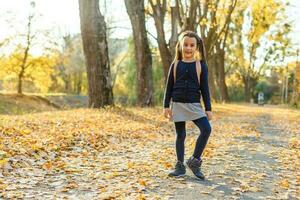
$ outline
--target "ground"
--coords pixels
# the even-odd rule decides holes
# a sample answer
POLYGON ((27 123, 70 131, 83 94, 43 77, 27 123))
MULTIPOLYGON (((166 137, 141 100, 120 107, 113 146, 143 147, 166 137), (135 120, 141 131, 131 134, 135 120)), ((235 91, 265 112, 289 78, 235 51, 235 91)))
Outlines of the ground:
MULTIPOLYGON (((53 111, 19 115, 0 115, 0 197, 7 199, 13 198, 38 199, 157 199, 297 199, 300 195, 300 111, 291 109, 272 106, 266 106, 226 104, 215 104, 214 109, 214 118, 211 122, 212 128, 212 133, 204 153, 202 169, 207 179, 203 181, 196 180, 189 170, 185 177, 179 178, 170 178, 166 175, 172 170, 176 161, 174 142, 175 137, 173 124, 162 117, 162 107, 150 108, 137 108, 109 107, 97 110, 87 109, 73 109, 61 111, 53 111)), ((186 159, 192 154, 194 145, 199 132, 192 123, 187 123, 186 159)))

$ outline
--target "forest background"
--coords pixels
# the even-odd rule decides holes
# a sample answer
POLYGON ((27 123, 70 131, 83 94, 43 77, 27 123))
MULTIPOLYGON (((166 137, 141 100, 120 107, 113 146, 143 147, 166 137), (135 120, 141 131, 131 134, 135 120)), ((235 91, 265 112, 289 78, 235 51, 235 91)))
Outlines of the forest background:
MULTIPOLYGON (((107 68, 108 72, 104 75, 108 81, 98 84, 103 85, 107 84, 111 91, 107 93, 100 85, 97 91, 113 98, 105 104, 140 105, 161 105, 167 73, 174 56, 174 48, 180 33, 186 30, 195 30, 204 40, 207 53, 209 72, 209 81, 212 99, 216 102, 257 102, 258 93, 263 91, 266 103, 275 104, 288 104, 297 107, 299 103, 300 79, 300 68, 298 60, 299 48, 299 25, 296 20, 299 6, 296 1, 255 0, 248 2, 233 0, 203 1, 171 1, 163 0, 159 1, 151 0, 135 5, 119 0, 108 0, 99 2, 100 17, 96 20, 102 21, 97 33, 103 32, 108 45, 101 47, 108 51, 107 61, 101 63, 97 68, 107 68), (135 51, 139 46, 146 51, 136 52, 146 58, 139 61, 135 51), (144 40, 138 41, 138 32, 144 40), (135 15, 140 19, 135 21, 135 15)), ((80 25, 79 5, 77 1, 52 2, 40 1, 23 1, 16 4, 12 1, 8 1, 1 9, 1 26, 5 27, 0 36, 0 61, 1 65, 0 76, 0 89, 2 93, 35 94, 45 97, 59 104, 57 96, 72 96, 84 105, 92 106, 88 101, 89 88, 96 87, 97 83, 89 82, 88 69, 86 64, 80 25), (60 5, 56 10, 55 5, 60 5)), ((86 16, 82 15, 81 24, 86 16)))

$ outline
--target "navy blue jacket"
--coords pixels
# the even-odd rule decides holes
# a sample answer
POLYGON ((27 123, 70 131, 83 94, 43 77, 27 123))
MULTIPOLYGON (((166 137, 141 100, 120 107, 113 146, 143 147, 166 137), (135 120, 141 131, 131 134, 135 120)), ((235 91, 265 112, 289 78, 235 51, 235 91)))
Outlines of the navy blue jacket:
POLYGON ((174 85, 174 62, 170 68, 166 85, 165 93, 164 98, 164 108, 169 108, 171 99, 173 102, 190 103, 200 103, 201 96, 202 96, 206 112, 207 111, 211 111, 211 105, 209 88, 208 83, 208 69, 206 64, 204 61, 200 61, 201 65, 200 86, 198 81, 196 67, 196 62, 185 62, 181 60, 177 63, 176 72, 176 81, 174 85))

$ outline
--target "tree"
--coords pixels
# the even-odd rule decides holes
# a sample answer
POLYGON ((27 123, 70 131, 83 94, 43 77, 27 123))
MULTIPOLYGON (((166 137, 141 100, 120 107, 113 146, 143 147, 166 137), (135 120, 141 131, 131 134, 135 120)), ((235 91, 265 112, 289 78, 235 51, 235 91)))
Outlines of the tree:
POLYGON ((137 68, 137 102, 138 106, 149 106, 154 104, 153 99, 154 90, 153 92, 152 69, 152 58, 146 31, 145 22, 144 4, 144 0, 125 0, 126 9, 130 19, 132 26, 133 32, 133 36, 135 48, 135 57, 137 68))
POLYGON ((65 84, 65 91, 77 94, 80 94, 82 89, 82 83, 84 75, 85 71, 86 72, 85 68, 84 57, 82 47, 82 42, 81 37, 80 35, 76 35, 72 37, 71 35, 67 35, 63 37, 64 39, 64 46, 63 50, 62 55, 63 58, 61 68, 62 68, 60 71, 65 84))
POLYGON ((5 46, 10 42, 11 38, 7 37, 9 38, 6 38, 1 41, 0 42, 0 49, 1 49, 5 46))
POLYGON ((147 13, 154 19, 157 33, 157 41, 159 50, 164 68, 164 77, 167 78, 167 74, 174 55, 174 48, 177 41, 178 34, 182 33, 183 31, 190 30, 197 32, 198 31, 203 39, 207 50, 207 57, 209 65, 209 78, 211 94, 213 99, 217 100, 217 88, 215 83, 216 81, 220 89, 222 100, 228 101, 228 94, 225 79, 225 58, 226 39, 229 29, 229 25, 231 21, 231 15, 234 11, 237 0, 199 1, 200 0, 182 1, 176 0, 168 4, 167 0, 149 0, 149 2, 151 9, 146 9, 147 13), (167 13, 170 13, 171 36, 168 44, 166 41, 164 27, 164 23, 167 13), (168 9, 167 5, 170 5, 170 9, 168 9))
POLYGON ((201 35, 204 41, 207 55, 206 55, 208 63, 209 77, 209 83, 211 94, 214 100, 229 101, 229 97, 226 84, 225 77, 225 53, 227 49, 228 44, 227 43, 228 33, 230 30, 230 25, 232 21, 232 15, 236 8, 237 0, 217 0, 215 1, 204 1, 199 4, 198 12, 199 14, 199 18, 198 20, 200 25, 199 27, 201 35), (220 95, 220 100, 218 97, 218 92, 220 95))
POLYGON ((171 9, 168 9, 168 4, 167 0, 148 0, 150 5, 151 9, 146 8, 146 13, 150 15, 154 20, 157 34, 157 38, 156 38, 163 66, 164 76, 166 82, 169 68, 175 55, 175 47, 178 39, 178 35, 184 31, 191 30, 195 31, 199 23, 197 15, 197 9, 199 6, 199 1, 195 0, 190 1, 190 4, 187 4, 183 5, 182 2, 177 0, 169 3, 171 9), (171 34, 168 42, 166 41, 165 20, 167 13, 170 13, 171 34))
MULTIPOLYGON (((293 91, 292 95, 291 102, 293 105, 298 106, 299 104, 298 100, 299 102, 300 86, 300 63, 299 61, 296 61, 295 64, 294 74, 293 85, 292 87, 293 91)), ((297 49, 297 60, 298 60, 299 49, 298 51, 297 49)))
POLYGON ((106 24, 104 18, 99 9, 99 0, 92 0, 88 1, 84 0, 79 0, 80 19, 81 27, 81 32, 83 45, 84 55, 85 53, 88 82, 89 107, 96 108, 102 107, 106 105, 113 105, 113 96, 111 82, 110 67, 106 34, 106 24))
MULTIPOLYGON (((20 64, 19 62, 18 83, 17 90, 18 94, 22 94, 22 86, 24 75, 26 71, 26 69, 30 66, 28 63, 28 57, 29 51, 32 45, 33 40, 35 36, 32 33, 32 24, 34 16, 34 13, 29 13, 27 25, 26 40, 26 44, 23 55, 22 56, 20 64)), ((32 9, 33 8, 35 7, 35 2, 31 2, 32 9)))
MULTIPOLYGON (((39 89, 42 92, 47 92, 52 82, 51 75, 53 71, 53 67, 56 63, 56 59, 55 55, 50 55, 52 54, 47 55, 37 56, 35 57, 28 53, 26 59, 26 64, 24 68, 19 67, 24 63, 24 47, 20 46, 16 46, 18 47, 8 56, 3 58, 1 63, 2 67, 1 69, 3 78, 5 82, 9 80, 17 83, 18 89, 19 91, 20 81, 20 70, 21 72, 23 69, 21 81, 22 81, 22 87, 24 82, 31 88, 39 89)), ((21 94, 23 93, 18 93, 21 94)))
MULTIPOLYGON (((7 46, 13 49, 8 57, 2 58, 6 64, 2 68, 6 75, 17 81, 17 93, 21 95, 23 92, 23 84, 25 80, 31 83, 34 82, 40 86, 37 88, 41 88, 44 92, 48 90, 48 84, 50 84, 49 77, 47 73, 50 72, 54 61, 53 55, 48 54, 44 53, 40 56, 33 56, 30 52, 41 38, 38 37, 43 36, 48 37, 46 30, 38 30, 33 27, 34 23, 37 18, 37 13, 34 9, 36 4, 35 5, 35 1, 30 1, 30 8, 28 11, 28 18, 26 18, 26 27, 25 32, 19 33, 17 29, 16 35, 10 36, 3 41, 0 45, 1 48, 7 46), (35 75, 39 73, 44 75, 40 78, 35 75), (38 79, 40 80, 44 80, 44 84, 39 83, 38 79)), ((43 47, 48 42, 47 38, 43 38, 43 47)))
POLYGON ((290 26, 285 24, 283 15, 282 14, 284 10, 281 4, 273 0, 269 1, 265 0, 261 1, 254 0, 250 6, 249 10, 249 5, 242 3, 239 9, 239 15, 234 20, 234 30, 235 38, 231 41, 236 41, 235 51, 234 53, 235 65, 237 66, 236 70, 244 84, 245 101, 250 103, 250 100, 253 95, 254 89, 260 77, 266 68, 269 60, 278 60, 280 56, 284 58, 285 50, 289 43, 288 39, 283 37, 290 31, 290 26), (250 26, 249 30, 245 30, 243 26, 247 21, 250 22, 250 26), (262 54, 258 55, 258 49, 265 47, 262 54), (263 45, 262 40, 267 38, 268 40, 267 44, 263 45), (274 31, 270 31, 272 27, 274 31), (259 62, 260 59, 263 62, 259 62))
POLYGON ((149 8, 148 10, 147 8, 147 14, 148 14, 154 19, 157 35, 157 42, 163 67, 165 82, 167 79, 169 68, 171 64, 174 57, 174 53, 178 35, 178 15, 177 10, 178 4, 172 5, 170 6, 171 12, 171 36, 169 42, 170 43, 167 43, 165 33, 164 23, 166 15, 167 9, 167 0, 162 0, 162 3, 160 0, 155 2, 153 0, 149 0, 149 1, 151 8, 151 12, 149 8))

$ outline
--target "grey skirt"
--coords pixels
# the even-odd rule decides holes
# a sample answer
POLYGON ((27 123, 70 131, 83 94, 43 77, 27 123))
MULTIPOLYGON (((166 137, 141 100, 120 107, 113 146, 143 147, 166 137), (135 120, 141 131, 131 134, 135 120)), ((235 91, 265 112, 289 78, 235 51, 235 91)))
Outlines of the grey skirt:
POLYGON ((172 102, 171 106, 172 114, 171 121, 175 122, 184 121, 191 121, 199 118, 206 117, 205 111, 203 109, 200 103, 186 103, 172 102))

